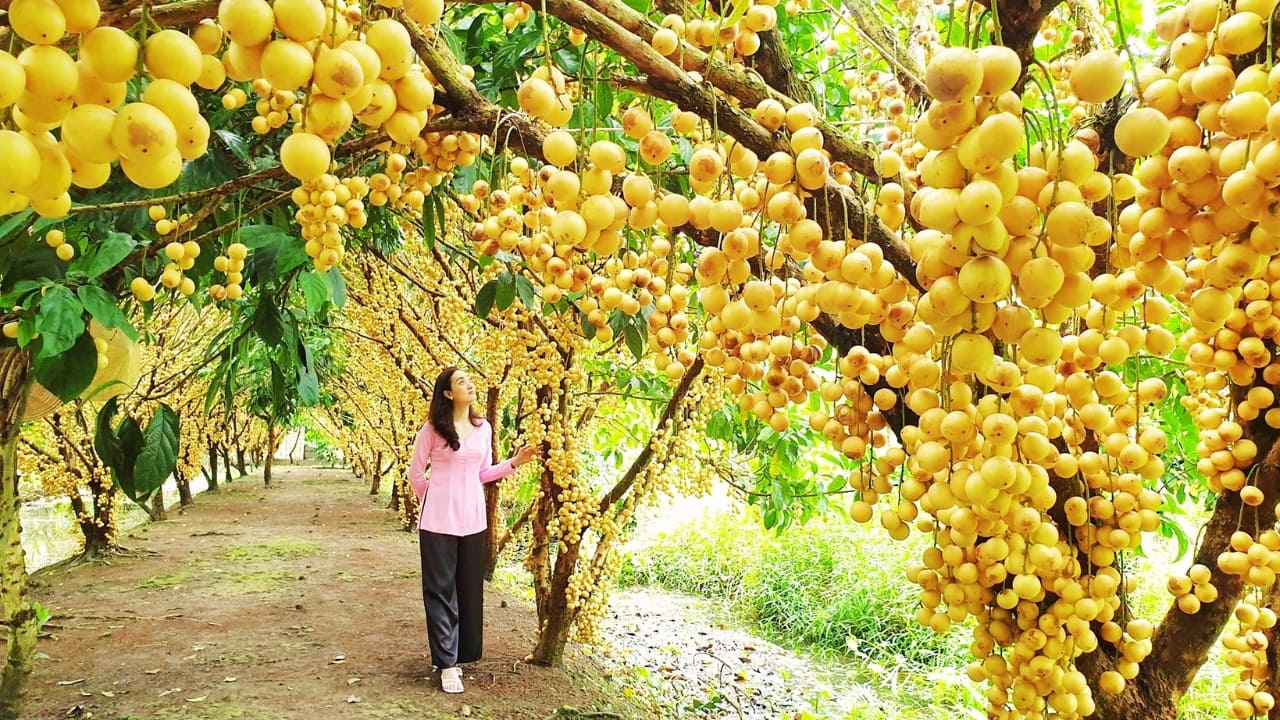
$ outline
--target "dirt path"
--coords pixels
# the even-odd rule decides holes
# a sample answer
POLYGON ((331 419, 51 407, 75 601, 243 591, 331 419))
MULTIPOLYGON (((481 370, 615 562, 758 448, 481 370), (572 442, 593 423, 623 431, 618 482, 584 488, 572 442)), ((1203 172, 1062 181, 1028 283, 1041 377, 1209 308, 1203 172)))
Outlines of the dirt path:
POLYGON ((54 570, 39 577, 32 594, 53 613, 28 695, 27 718, 93 717, 102 720, 236 720, 452 718, 542 719, 564 706, 636 716, 636 711, 614 706, 619 695, 583 663, 572 663, 566 672, 534 667, 519 662, 531 648, 536 622, 529 608, 490 592, 486 600, 486 657, 467 672, 468 691, 462 696, 445 695, 431 670, 423 623, 416 537, 396 531, 394 517, 346 471, 278 465, 271 489, 249 475, 217 494, 200 496, 194 509, 121 539, 136 554, 101 564, 54 570))

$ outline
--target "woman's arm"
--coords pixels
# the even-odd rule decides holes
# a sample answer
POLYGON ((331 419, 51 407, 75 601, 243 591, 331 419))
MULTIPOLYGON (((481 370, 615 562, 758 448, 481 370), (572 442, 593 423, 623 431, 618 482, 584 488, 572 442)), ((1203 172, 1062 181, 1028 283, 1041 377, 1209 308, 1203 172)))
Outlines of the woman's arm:
POLYGON ((420 503, 424 497, 428 486, 426 471, 429 465, 431 453, 436 437, 435 432, 428 421, 423 426, 418 433, 408 473, 408 479, 420 503))
POLYGON ((485 444, 485 455, 481 467, 480 478, 482 483, 487 483, 499 480, 511 474, 522 464, 532 459, 533 449, 526 447, 521 448, 516 455, 495 465, 491 465, 492 459, 491 443, 492 435, 492 428, 490 428, 490 441, 485 444))

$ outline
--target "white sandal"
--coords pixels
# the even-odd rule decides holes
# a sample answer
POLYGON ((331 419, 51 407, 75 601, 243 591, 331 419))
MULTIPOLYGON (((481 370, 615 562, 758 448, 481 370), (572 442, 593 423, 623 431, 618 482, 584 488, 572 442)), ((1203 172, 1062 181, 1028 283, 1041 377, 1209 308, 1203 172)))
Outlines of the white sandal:
POLYGON ((464 687, 462 681, 462 668, 456 667, 446 668, 441 670, 441 676, 442 688, 445 693, 456 694, 464 692, 464 687))

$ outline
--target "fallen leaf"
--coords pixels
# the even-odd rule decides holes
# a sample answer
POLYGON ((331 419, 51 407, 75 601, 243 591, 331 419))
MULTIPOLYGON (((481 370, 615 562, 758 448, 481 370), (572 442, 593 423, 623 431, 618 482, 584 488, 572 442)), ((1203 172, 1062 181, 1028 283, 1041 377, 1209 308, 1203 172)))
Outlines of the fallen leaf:
POLYGON ((462 716, 466 717, 470 717, 471 713, 471 709, 469 705, 464 704, 461 708, 460 712, 462 716))
POLYGON ((164 697, 171 694, 177 693, 182 691, 182 688, 178 687, 170 689, 160 692, 159 696, 164 697))
POLYGON ((361 677, 352 677, 347 680, 347 684, 350 686, 361 682, 361 677))
POLYGON ((361 702, 360 698, 353 694, 348 697, 347 700, 348 703, 357 703, 361 702))
POLYGON ((186 702, 195 703, 201 702, 207 699, 208 695, 202 695, 202 696, 191 698, 186 698, 186 702))
POLYGON ((82 683, 86 680, 83 678, 77 678, 79 679, 60 681, 57 684, 60 686, 70 686, 82 683))
POLYGON ((105 697, 110 698, 114 698, 115 696, 114 692, 110 691, 102 691, 100 694, 105 697))
POLYGON ((227 677, 223 679, 225 683, 233 683, 237 681, 237 677, 227 677))
POLYGON ((340 664, 346 661, 345 655, 337 655, 331 662, 331 664, 340 664))
POLYGON ((155 675, 160 673, 160 669, 156 668, 158 669, 155 669, 145 670, 144 673, 150 675, 155 675))

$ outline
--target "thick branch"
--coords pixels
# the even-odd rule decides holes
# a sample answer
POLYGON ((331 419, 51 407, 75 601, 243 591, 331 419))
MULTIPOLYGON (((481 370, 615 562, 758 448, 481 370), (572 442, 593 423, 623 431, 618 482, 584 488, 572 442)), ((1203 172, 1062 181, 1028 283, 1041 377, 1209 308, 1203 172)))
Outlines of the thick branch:
MULTIPOLYGON (((623 498, 652 459, 654 453, 650 444, 646 444, 622 478, 600 501, 599 512, 603 515, 618 501, 623 498)), ((687 368, 655 426, 655 433, 672 421, 693 382, 700 374, 704 366, 703 356, 699 355, 691 366, 687 368)))

